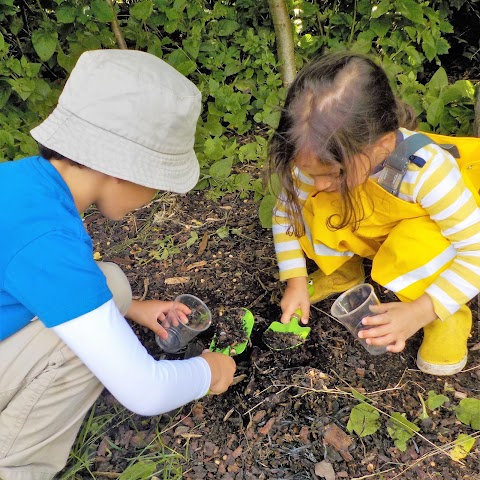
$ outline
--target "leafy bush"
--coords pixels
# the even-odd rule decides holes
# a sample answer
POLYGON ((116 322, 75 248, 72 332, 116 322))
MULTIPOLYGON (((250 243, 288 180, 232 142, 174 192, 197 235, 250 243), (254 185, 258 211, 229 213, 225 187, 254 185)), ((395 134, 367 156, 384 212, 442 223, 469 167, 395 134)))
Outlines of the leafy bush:
MULTIPOLYGON (((145 50, 162 58, 192 80, 202 90, 204 105, 197 131, 196 149, 201 166, 201 178, 197 188, 208 188, 211 197, 218 197, 227 192, 238 191, 242 196, 253 192, 259 201, 264 194, 257 171, 266 160, 267 139, 277 123, 285 94, 275 55, 275 37, 267 2, 248 0, 146 0, 112 3, 108 0, 42 0, 16 3, 12 0, 0 0, 0 107, 0 159, 9 160, 35 153, 36 145, 27 132, 53 109, 66 76, 83 51, 100 48, 116 48, 117 40, 112 23, 117 20, 120 34, 129 48, 145 50)), ((297 70, 316 52, 325 49, 335 50, 349 48, 360 52, 377 54, 387 71, 397 92, 414 107, 422 120, 422 128, 443 133, 469 135, 473 123, 474 85, 468 80, 449 81, 440 59, 449 51, 449 44, 445 37, 453 32, 449 19, 448 2, 418 2, 414 0, 357 0, 320 1, 287 0, 294 26, 297 70)))

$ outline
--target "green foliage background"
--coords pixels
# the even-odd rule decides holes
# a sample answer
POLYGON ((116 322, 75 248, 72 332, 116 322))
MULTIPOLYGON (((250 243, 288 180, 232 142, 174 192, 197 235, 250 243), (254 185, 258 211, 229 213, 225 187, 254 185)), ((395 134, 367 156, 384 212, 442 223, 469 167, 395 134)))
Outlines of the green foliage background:
MULTIPOLYGON (((266 158, 267 138, 277 123, 285 94, 275 53, 275 37, 267 1, 249 0, 125 0, 112 3, 106 0, 39 0, 35 2, 0 0, 0 161, 16 159, 36 152, 36 144, 27 132, 53 109, 66 77, 82 51, 101 48, 118 48, 111 22, 116 18, 129 48, 144 50, 161 57, 194 82, 203 93, 204 105, 197 132, 196 149, 201 166, 201 178, 197 188, 207 188, 213 198, 235 190, 244 196, 253 191, 258 201, 266 195, 258 172, 266 158)), ((458 8, 465 7, 465 1, 363 0, 312 1, 288 0, 294 30, 297 70, 316 52, 325 49, 351 49, 376 55, 386 69, 398 94, 413 106, 422 119, 422 129, 457 135, 471 135, 474 115, 474 83, 469 80, 450 80, 440 61, 449 52, 449 40, 455 33, 449 20, 458 8)), ((478 15, 478 5, 474 0, 467 3, 478 15)))

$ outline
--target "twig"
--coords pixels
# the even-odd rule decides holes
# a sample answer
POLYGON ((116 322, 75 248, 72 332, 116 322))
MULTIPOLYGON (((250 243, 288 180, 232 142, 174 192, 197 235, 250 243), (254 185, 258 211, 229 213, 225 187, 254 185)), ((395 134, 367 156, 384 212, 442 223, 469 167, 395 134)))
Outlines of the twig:
POLYGON ((148 292, 148 289, 150 282, 148 277, 147 277, 145 278, 144 279, 144 291, 142 297, 140 298, 140 302, 141 301, 145 300, 146 297, 148 292))
POLYGON ((106 0, 109 6, 111 7, 113 15, 113 19, 111 23, 113 33, 114 33, 119 49, 127 49, 127 46, 119 25, 118 19, 115 12, 113 0, 106 0))
POLYGON ((360 477, 356 477, 351 479, 352 480, 363 480, 369 478, 376 477, 385 473, 395 470, 395 467, 393 467, 386 470, 384 470, 360 477))
MULTIPOLYGON (((421 457, 417 459, 410 465, 404 469, 391 479, 392 480, 398 478, 402 475, 408 470, 414 467, 422 461, 430 457, 437 455, 439 452, 434 450, 439 448, 435 445, 434 446, 435 448, 431 451, 426 453, 421 457)), ((476 432, 470 437, 475 438, 480 438, 480 432, 476 432)), ((455 442, 450 442, 445 445, 445 449, 453 446, 455 442)), ((453 460, 448 452, 440 452, 441 453, 447 453, 448 457, 453 460)), ((462 465, 464 465, 464 462, 456 461, 462 465)))
MULTIPOLYGON (((264 403, 266 400, 267 399, 263 399, 263 400, 255 405, 251 408, 245 412, 244 411, 243 415, 247 415, 248 414, 264 403)), ((289 385, 277 392, 276 391, 276 395, 277 395, 290 388, 294 386, 295 385, 289 385)), ((273 385, 264 390, 265 391, 269 388, 276 386, 277 385, 273 385)))

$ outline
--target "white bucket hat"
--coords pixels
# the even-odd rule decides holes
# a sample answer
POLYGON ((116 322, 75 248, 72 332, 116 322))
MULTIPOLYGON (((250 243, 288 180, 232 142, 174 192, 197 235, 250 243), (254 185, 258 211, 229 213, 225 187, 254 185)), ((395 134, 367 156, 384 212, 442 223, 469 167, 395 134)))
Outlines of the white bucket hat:
POLYGON ((185 193, 194 187, 199 177, 199 165, 193 149, 196 125, 201 109, 201 94, 195 85, 172 67, 154 55, 139 51, 119 50, 90 50, 82 54, 71 73, 59 98, 58 105, 48 118, 30 132, 33 138, 43 145, 78 163, 111 176, 156 189, 181 193, 185 193))

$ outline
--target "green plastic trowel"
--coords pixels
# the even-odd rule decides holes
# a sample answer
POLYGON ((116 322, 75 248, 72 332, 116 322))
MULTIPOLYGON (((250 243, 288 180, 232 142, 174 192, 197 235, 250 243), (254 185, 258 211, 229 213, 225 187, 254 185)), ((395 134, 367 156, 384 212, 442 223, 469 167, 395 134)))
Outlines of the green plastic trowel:
POLYGON ((300 325, 299 321, 299 317, 301 317, 301 310, 296 310, 296 315, 292 316, 289 322, 285 324, 277 321, 272 322, 263 335, 263 341, 270 349, 279 351, 297 347, 303 344, 311 331, 310 327, 300 325))
POLYGON ((245 336, 245 340, 240 343, 233 344, 223 348, 218 348, 215 346, 216 338, 213 338, 209 349, 213 352, 217 352, 232 356, 238 355, 244 352, 247 346, 253 329, 254 323, 254 317, 252 313, 246 308, 242 308, 244 313, 242 317, 242 324, 245 336))
MULTIPOLYGON (((285 324, 277 321, 272 322, 263 335, 263 341, 270 349, 278 351, 297 347, 303 344, 307 338, 312 328, 304 326, 299 323, 302 313, 300 309, 297 309, 289 322, 285 324)), ((313 295, 314 289, 312 281, 308 279, 307 284, 308 293, 311 297, 313 295)))

